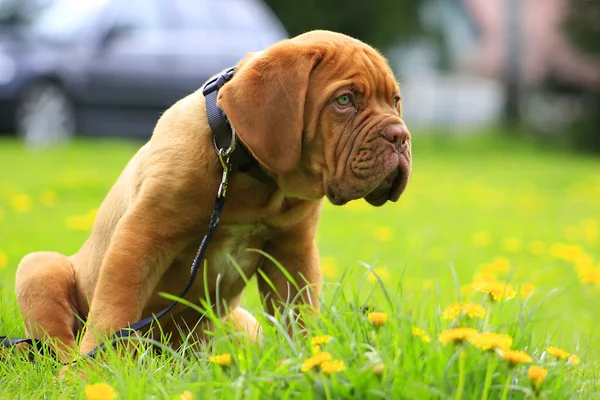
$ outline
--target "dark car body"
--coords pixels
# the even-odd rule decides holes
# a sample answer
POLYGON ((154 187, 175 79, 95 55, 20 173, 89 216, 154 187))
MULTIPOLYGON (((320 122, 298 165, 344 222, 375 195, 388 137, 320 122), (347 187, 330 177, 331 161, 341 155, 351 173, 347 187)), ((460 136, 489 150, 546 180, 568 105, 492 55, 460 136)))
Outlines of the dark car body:
MULTIPOLYGON (((161 113, 179 99, 196 90, 212 75, 236 63, 249 52, 261 50, 286 37, 285 29, 261 0, 56 0, 31 22, 0 34, 0 129, 11 132, 18 131, 18 108, 33 88, 50 87, 65 98, 74 120, 74 131, 78 134, 148 137, 161 113)), ((52 125, 52 109, 43 111, 50 114, 43 122, 52 125)))

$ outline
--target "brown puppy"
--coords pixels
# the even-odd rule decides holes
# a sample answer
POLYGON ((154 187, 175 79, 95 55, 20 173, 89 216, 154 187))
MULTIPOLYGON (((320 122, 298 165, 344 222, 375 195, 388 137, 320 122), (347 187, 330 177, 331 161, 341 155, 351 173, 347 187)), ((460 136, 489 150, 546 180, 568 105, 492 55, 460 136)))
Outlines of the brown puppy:
MULTIPOLYGON (((218 102, 241 139, 274 182, 265 184, 241 172, 232 174, 220 224, 207 252, 207 283, 200 273, 187 299, 196 303, 206 296, 205 285, 211 300, 216 303, 217 278, 220 274, 219 297, 229 305, 228 317, 244 329, 255 330, 256 321, 239 307, 244 281, 229 260, 230 254, 249 278, 260 268, 273 284, 272 288, 259 276, 257 284, 271 314, 289 298, 309 303, 318 308, 321 276, 315 233, 324 196, 337 206, 362 197, 375 206, 397 200, 406 186, 411 172, 410 134, 401 118, 400 89, 385 59, 370 46, 344 35, 325 31, 314 31, 276 44, 239 62, 233 79, 219 91, 218 102), (311 287, 301 296, 274 264, 247 248, 261 248, 279 261, 299 284, 307 280, 311 287)), ((78 351, 86 353, 98 345, 97 334, 107 335, 166 307, 171 302, 160 296, 159 292, 178 294, 188 279, 190 265, 207 228, 222 170, 214 149, 202 92, 198 91, 177 102, 160 118, 150 141, 132 158, 100 207, 91 235, 76 255, 69 256, 48 252, 27 254, 17 270, 16 292, 28 334, 37 338, 47 335, 60 341, 62 348, 74 348, 81 319, 88 323, 78 351)), ((161 321, 163 332, 172 333, 174 347, 181 339, 177 327, 195 327, 201 315, 181 305, 161 321)))

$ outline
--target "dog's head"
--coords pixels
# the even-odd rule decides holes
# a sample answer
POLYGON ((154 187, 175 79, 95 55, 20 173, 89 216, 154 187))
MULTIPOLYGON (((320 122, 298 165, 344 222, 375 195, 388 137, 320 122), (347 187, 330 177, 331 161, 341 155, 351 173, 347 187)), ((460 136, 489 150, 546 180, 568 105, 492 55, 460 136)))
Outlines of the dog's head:
POLYGON ((333 204, 340 205, 354 199, 364 198, 371 204, 379 206, 390 200, 396 202, 408 183, 412 166, 410 134, 401 117, 400 88, 384 57, 368 45, 344 35, 325 31, 313 31, 276 44, 261 53, 250 55, 237 66, 235 77, 219 91, 218 104, 224 111, 243 142, 264 167, 274 175, 280 188, 290 196, 309 199, 321 198, 326 195, 333 204))

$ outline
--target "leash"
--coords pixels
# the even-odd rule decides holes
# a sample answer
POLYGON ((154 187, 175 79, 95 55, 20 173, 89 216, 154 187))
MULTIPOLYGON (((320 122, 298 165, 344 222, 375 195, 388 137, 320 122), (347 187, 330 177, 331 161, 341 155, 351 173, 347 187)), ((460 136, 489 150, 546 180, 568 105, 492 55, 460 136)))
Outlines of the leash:
MULTIPOLYGON (((213 133, 214 146, 223 170, 221 181, 217 193, 208 229, 199 247, 191 266, 188 281, 178 297, 184 298, 193 285, 209 243, 218 225, 224 204, 228 184, 229 174, 233 166, 232 161, 236 160, 241 164, 236 164, 238 170, 245 172, 262 181, 271 180, 262 169, 258 168, 258 163, 250 156, 248 151, 241 146, 236 146, 237 141, 236 132, 229 123, 224 112, 216 104, 218 90, 233 77, 235 68, 231 68, 205 84, 203 91, 205 99, 208 123, 213 133)), ((129 325, 114 333, 108 343, 113 344, 122 338, 127 338, 158 320, 172 310, 179 302, 174 300, 170 305, 159 312, 129 325)), ((30 338, 12 338, 0 335, 0 349, 12 347, 18 344, 25 343, 31 345, 43 355, 45 347, 42 340, 30 338)), ((94 357, 97 353, 106 348, 106 344, 102 343, 84 356, 94 357)))

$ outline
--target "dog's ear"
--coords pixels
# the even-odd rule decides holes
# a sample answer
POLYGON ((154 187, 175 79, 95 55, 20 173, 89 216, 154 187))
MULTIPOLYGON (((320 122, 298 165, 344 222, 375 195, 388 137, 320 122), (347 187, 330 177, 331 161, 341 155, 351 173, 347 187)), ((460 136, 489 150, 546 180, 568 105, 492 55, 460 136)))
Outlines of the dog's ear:
POLYGON ((321 59, 321 53, 316 49, 294 43, 286 40, 275 45, 242 61, 236 70, 234 77, 219 91, 218 106, 224 111, 239 137, 259 162, 275 173, 283 173, 292 169, 299 163, 301 155, 305 100, 311 72, 321 59))

